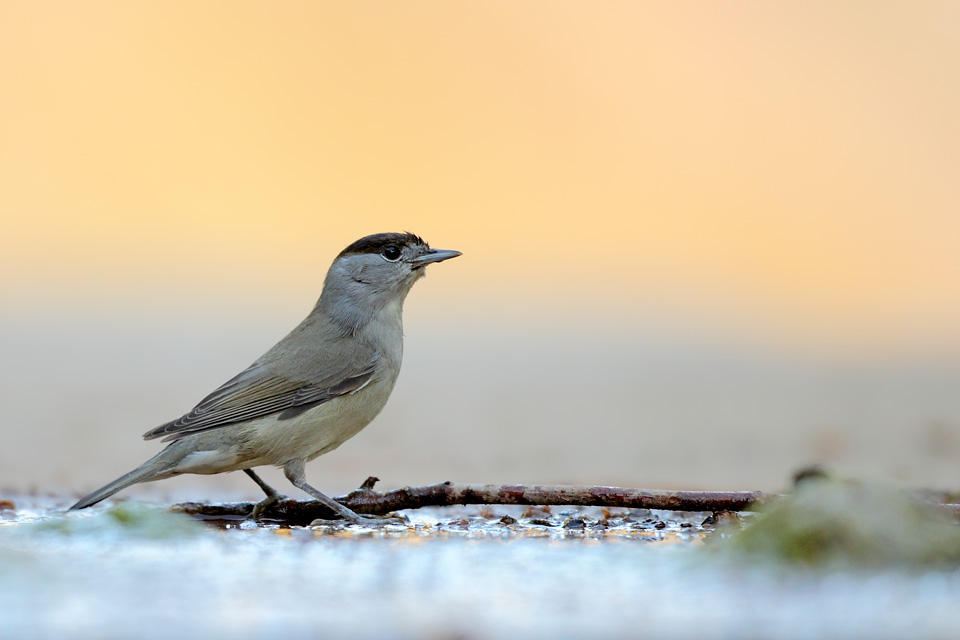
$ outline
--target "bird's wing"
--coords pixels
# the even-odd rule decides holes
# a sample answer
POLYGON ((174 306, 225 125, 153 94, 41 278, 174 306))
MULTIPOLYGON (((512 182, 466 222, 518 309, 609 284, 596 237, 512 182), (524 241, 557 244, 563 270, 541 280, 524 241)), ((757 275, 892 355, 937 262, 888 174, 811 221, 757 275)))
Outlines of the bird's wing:
POLYGON ((147 440, 165 436, 164 442, 177 439, 187 435, 275 414, 280 420, 291 418, 308 409, 337 397, 358 391, 370 382, 378 367, 379 357, 374 357, 367 366, 329 376, 320 382, 306 383, 271 372, 268 368, 256 363, 227 382, 201 401, 193 410, 181 417, 147 432, 143 437, 147 440))

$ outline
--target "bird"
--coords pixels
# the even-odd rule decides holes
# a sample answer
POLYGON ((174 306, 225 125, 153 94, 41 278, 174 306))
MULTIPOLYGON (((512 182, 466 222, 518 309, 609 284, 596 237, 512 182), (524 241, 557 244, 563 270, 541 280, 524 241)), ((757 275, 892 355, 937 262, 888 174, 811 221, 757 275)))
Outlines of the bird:
POLYGON ((253 468, 268 465, 282 468, 286 479, 349 522, 362 523, 370 521, 306 483, 305 463, 333 450, 367 426, 384 408, 400 372, 403 350, 402 306, 413 285, 424 276, 426 266, 463 255, 458 251, 433 249, 419 236, 406 232, 373 234, 356 240, 339 253, 327 272, 319 300, 304 320, 256 361, 201 400, 191 411, 144 434, 146 440, 161 438, 169 445, 141 466, 79 500, 70 510, 87 508, 132 485, 187 474, 211 474, 242 470, 263 490, 267 497, 255 505, 249 517, 255 520, 282 496, 258 476, 253 468))

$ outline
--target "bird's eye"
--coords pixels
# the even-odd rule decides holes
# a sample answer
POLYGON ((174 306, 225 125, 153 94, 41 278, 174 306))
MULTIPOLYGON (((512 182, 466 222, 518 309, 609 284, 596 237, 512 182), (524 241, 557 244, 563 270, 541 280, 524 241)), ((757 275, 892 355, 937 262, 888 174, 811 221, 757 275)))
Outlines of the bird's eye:
POLYGON ((381 255, 385 260, 392 262, 396 262, 401 257, 402 253, 400 249, 396 246, 390 245, 392 246, 388 246, 382 250, 381 255))

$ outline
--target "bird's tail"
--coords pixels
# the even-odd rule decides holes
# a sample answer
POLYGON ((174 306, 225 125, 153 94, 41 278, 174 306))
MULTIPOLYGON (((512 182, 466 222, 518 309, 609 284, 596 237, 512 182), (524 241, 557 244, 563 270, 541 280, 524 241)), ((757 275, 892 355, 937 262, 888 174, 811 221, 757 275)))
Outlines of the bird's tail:
POLYGON ((171 466, 160 459, 166 451, 164 451, 148 461, 138 468, 84 497, 71 507, 70 510, 82 509, 93 505, 109 497, 127 487, 137 483, 159 479, 171 475, 166 473, 171 466))

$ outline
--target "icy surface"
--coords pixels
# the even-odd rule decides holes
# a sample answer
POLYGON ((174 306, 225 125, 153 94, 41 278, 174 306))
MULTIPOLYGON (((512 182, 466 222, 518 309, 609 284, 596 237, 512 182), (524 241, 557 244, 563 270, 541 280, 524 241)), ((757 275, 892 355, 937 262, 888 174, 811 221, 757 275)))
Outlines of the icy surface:
POLYGON ((595 637, 632 636, 652 638, 950 638, 960 634, 955 605, 960 599, 960 573, 825 573, 731 565, 710 552, 700 514, 588 509, 523 512, 523 508, 449 508, 408 512, 409 524, 371 528, 332 526, 287 529, 244 524, 221 528, 190 522, 159 509, 133 504, 62 515, 57 499, 13 498, 16 508, 0 510, 0 638, 164 638, 173 637, 290 638, 311 637, 404 638, 595 637))

